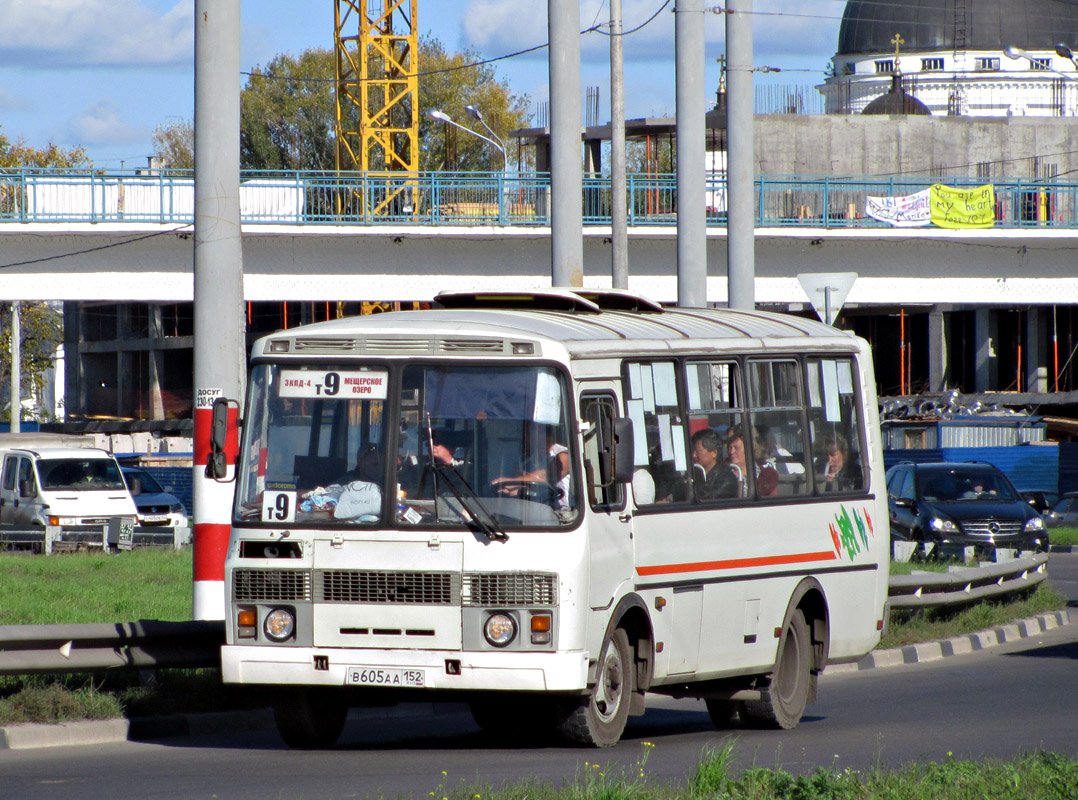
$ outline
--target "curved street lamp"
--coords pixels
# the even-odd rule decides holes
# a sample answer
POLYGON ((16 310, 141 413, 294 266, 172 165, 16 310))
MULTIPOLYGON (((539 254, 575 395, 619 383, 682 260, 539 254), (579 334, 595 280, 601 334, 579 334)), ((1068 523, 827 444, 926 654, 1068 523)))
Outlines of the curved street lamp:
MULTIPOLYGON (((427 112, 429 117, 446 123, 462 130, 487 142, 497 149, 500 153, 503 159, 503 172, 508 172, 508 159, 506 151, 500 140, 493 139, 483 135, 465 126, 458 123, 441 110, 434 109, 427 112)), ((494 135, 493 133, 482 119, 477 110, 473 111, 474 106, 468 106, 469 112, 483 123, 484 127, 494 135)))

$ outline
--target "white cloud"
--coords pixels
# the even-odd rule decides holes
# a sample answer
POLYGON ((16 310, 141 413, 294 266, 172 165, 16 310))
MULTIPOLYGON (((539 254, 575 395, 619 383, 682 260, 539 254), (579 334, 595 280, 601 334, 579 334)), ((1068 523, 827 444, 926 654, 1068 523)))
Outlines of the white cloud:
POLYGON ((12 111, 24 111, 29 110, 32 106, 31 102, 26 98, 11 93, 2 86, 0 86, 0 110, 11 112, 12 111))
POLYGON ((139 67, 190 64, 193 58, 194 16, 194 0, 180 0, 160 14, 141 0, 0 0, 0 18, 3 22, 3 34, 0 38, 0 65, 52 69, 69 69, 73 67, 139 67))
MULTIPOLYGON (((763 65, 780 58, 785 64, 798 63, 820 72, 836 47, 841 4, 828 2, 807 5, 801 0, 762 0, 754 4, 754 51, 757 62, 763 65)), ((470 0, 460 22, 462 44, 475 47, 488 57, 510 53, 548 42, 546 3, 522 3, 517 0, 470 0)), ((674 0, 663 9, 663 0, 622 0, 623 30, 629 31, 646 22, 642 28, 624 37, 625 61, 674 60, 674 0)), ((601 0, 580 0, 580 26, 582 30, 609 21, 609 5, 601 0)), ((599 33, 589 33, 581 38, 582 61, 606 61, 609 51, 609 38, 599 33)), ((725 17, 709 10, 704 13, 705 37, 709 50, 725 48, 725 17)), ((529 55, 533 58, 546 58, 546 49, 529 55)), ((711 9, 719 6, 708 2, 706 8, 711 9)))
POLYGON ((88 146, 101 145, 132 144, 145 141, 146 132, 131 125, 123 119, 120 108, 114 101, 103 99, 88 107, 68 121, 69 139, 88 146))

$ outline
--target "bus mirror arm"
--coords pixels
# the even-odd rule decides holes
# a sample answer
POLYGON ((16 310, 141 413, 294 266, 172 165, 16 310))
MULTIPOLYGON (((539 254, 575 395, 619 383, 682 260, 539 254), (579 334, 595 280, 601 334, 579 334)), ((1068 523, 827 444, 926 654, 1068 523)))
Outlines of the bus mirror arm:
POLYGON ((634 430, 631 418, 618 417, 613 420, 613 462, 613 473, 614 481, 620 483, 628 483, 632 481, 634 470, 634 430))

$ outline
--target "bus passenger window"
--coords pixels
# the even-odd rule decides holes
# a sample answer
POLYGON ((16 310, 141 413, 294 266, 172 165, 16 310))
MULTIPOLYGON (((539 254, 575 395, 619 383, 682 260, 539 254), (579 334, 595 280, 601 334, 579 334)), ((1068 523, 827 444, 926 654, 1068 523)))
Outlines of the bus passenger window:
POLYGON ((851 359, 810 359, 807 363, 807 383, 809 394, 809 419, 813 456, 814 481, 817 493, 860 491, 864 489, 861 425, 854 382, 855 364, 851 359))
POLYGON ((694 497, 699 501, 706 502, 750 497, 755 474, 750 441, 744 432, 744 407, 739 367, 736 362, 690 363, 686 365, 687 399, 692 460, 694 497))
POLYGON ((678 402, 675 363, 670 361, 626 364, 626 414, 633 422, 635 447, 634 462, 636 467, 647 472, 650 482, 641 475, 633 484, 642 487, 635 495, 638 506, 652 498, 650 484, 654 485, 653 503, 672 503, 688 501, 690 495, 689 482, 690 456, 686 443, 686 433, 678 402))
POLYGON ((775 484, 773 490, 765 491, 770 485, 758 487, 758 496, 790 496, 806 493, 808 489, 808 470, 807 449, 804 438, 804 413, 799 365, 794 360, 778 361, 754 361, 749 364, 749 382, 750 410, 753 426, 754 449, 759 462, 774 469, 775 484))

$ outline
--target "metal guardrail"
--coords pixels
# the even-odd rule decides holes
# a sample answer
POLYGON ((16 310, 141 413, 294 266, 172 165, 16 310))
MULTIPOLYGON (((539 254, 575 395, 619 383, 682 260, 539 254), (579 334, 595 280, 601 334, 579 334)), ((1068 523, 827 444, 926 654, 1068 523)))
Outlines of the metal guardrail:
POLYGON ((977 567, 953 567, 946 573, 916 572, 908 576, 892 576, 889 580, 889 604, 892 609, 914 609, 958 605, 1031 589, 1047 578, 1048 554, 1043 554, 977 567))
POLYGON ((225 640, 223 621, 172 622, 143 620, 139 622, 111 624, 77 624, 0 626, 0 675, 86 672, 111 669, 211 668, 220 666, 220 649, 225 640))
MULTIPOLYGON (((123 668, 217 668, 220 664, 220 648, 225 642, 224 622, 218 621, 176 622, 140 621, 135 623, 70 625, 0 626, 0 675, 43 673, 68 673, 123 668)), ((957 568, 947 574, 923 572, 908 576, 891 576, 889 583, 889 601, 891 608, 920 608, 968 603, 1014 592, 1030 590, 1047 577, 1047 554, 1039 555, 979 568, 957 568)))
POLYGON ((126 530, 120 525, 23 527, 4 525, 0 527, 0 551, 27 551, 49 555, 56 553, 80 550, 101 550, 132 549, 148 547, 178 549, 190 543, 191 533, 190 528, 154 527, 137 526, 126 530))
MULTIPOLYGON (((240 202, 243 223, 303 225, 398 225, 449 226, 472 225, 525 226, 550 225, 550 173, 482 172, 336 172, 247 170, 241 175, 240 202)), ((0 171, 0 221, 59 223, 94 222, 184 224, 193 223, 194 193, 193 172, 178 170, 64 170, 24 168, 0 171)), ((761 175, 754 179, 757 227, 887 228, 891 226, 865 215, 866 198, 908 196, 937 183, 967 190, 984 184, 986 179, 957 177, 761 175)), ((996 227, 1078 229, 1078 182, 993 178, 996 227)), ((627 221, 630 226, 675 226, 677 207, 676 175, 665 173, 627 175, 627 221)), ((583 178, 582 209, 584 225, 610 225, 611 179, 590 175, 583 178)), ((707 174, 704 201, 709 225, 725 225, 728 186, 722 174, 707 174)))

